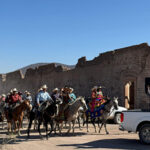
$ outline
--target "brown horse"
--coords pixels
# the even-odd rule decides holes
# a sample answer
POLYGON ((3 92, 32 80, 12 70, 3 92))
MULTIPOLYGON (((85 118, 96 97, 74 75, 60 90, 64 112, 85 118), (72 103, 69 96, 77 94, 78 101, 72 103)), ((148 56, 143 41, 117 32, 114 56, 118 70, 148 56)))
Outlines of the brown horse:
POLYGON ((16 134, 16 130, 18 126, 18 134, 20 137, 20 130, 23 119, 24 113, 25 110, 29 110, 30 111, 31 109, 29 100, 25 100, 18 106, 15 107, 17 108, 14 108, 12 112, 12 116, 10 120, 8 109, 5 113, 8 125, 8 135, 10 132, 10 128, 12 133, 12 126, 14 122, 15 128, 14 126, 14 131, 16 134))

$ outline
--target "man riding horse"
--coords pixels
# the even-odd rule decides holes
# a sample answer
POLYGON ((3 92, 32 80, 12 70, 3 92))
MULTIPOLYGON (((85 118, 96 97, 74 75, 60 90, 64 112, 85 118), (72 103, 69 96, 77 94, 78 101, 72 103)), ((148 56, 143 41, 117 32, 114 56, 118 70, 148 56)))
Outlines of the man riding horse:
POLYGON ((73 88, 72 88, 65 86, 61 91, 62 93, 61 94, 63 99, 63 103, 60 107, 60 109, 58 117, 59 118, 65 119, 64 112, 68 107, 68 103, 69 104, 73 103, 76 99, 76 97, 74 93, 73 92, 73 88))
POLYGON ((53 103, 53 101, 51 97, 47 91, 47 87, 48 89, 47 85, 43 85, 42 88, 42 89, 38 94, 36 100, 37 104, 39 108, 38 110, 42 111, 43 110, 42 105, 45 101, 49 101, 53 103))
POLYGON ((12 92, 13 93, 8 96, 10 97, 7 97, 6 102, 8 105, 8 114, 10 115, 8 115, 11 119, 11 114, 13 109, 20 103, 22 99, 20 95, 19 95, 17 90, 15 87, 12 92))

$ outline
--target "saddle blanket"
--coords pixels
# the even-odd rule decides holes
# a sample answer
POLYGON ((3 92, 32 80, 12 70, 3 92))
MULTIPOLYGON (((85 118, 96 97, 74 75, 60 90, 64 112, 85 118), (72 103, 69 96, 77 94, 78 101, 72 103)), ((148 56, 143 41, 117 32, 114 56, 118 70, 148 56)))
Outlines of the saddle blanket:
POLYGON ((105 106, 103 103, 102 105, 94 109, 93 113, 89 107, 88 106, 88 111, 87 109, 86 114, 92 118, 100 117, 102 114, 102 110, 104 110, 104 106, 105 106))

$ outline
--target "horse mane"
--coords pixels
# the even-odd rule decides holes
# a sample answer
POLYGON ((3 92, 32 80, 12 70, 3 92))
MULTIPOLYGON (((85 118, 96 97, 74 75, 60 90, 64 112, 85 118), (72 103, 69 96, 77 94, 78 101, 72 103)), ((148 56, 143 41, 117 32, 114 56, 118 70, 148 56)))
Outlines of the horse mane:
POLYGON ((76 100, 69 104, 67 105, 72 105, 83 98, 84 97, 80 96, 76 98, 76 100))

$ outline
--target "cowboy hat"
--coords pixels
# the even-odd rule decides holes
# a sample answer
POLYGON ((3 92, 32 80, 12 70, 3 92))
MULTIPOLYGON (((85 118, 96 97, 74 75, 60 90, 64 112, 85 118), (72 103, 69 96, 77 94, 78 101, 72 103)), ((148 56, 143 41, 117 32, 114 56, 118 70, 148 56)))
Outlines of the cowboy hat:
POLYGON ((17 92, 17 89, 15 88, 14 87, 13 92, 17 92))
POLYGON ((72 93, 74 90, 73 88, 69 88, 72 93))
POLYGON ((24 93, 28 93, 27 89, 24 93))
POLYGON ((29 95, 32 93, 28 92, 25 94, 29 95))
POLYGON ((39 91, 38 92, 42 91, 44 89, 41 88, 37 90, 39 91))
POLYGON ((4 94, 2 94, 2 97, 6 97, 6 95, 4 94))
POLYGON ((47 89, 48 88, 47 85, 43 85, 42 88, 43 89, 47 89))
POLYGON ((97 89, 99 87, 95 86, 91 89, 93 91, 97 89))
POLYGON ((54 91, 52 92, 57 91, 60 89, 56 88, 52 90, 54 91))

